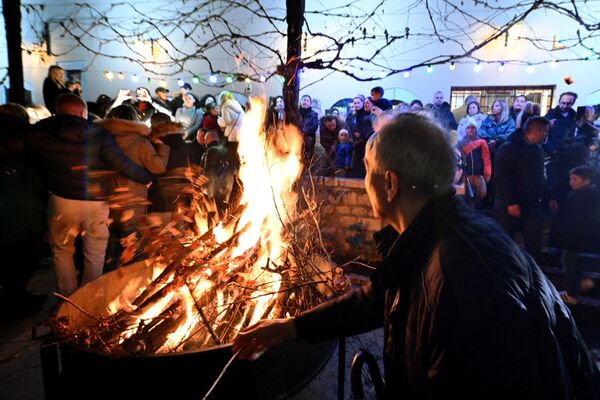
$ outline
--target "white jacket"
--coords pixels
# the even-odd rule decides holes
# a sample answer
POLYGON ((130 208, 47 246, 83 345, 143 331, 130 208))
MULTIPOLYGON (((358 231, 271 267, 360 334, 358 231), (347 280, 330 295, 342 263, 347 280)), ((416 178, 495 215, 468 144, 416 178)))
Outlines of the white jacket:
POLYGON ((232 99, 228 99, 221 107, 221 115, 216 122, 224 129, 224 134, 228 139, 229 142, 238 142, 240 129, 245 114, 243 109, 239 103, 232 99))

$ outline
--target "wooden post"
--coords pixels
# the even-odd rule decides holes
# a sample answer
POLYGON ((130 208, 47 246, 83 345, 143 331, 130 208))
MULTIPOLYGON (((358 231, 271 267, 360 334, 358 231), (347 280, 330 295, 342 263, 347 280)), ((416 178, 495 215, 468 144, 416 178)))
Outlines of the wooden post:
POLYGON ((305 0, 286 0, 286 18, 288 26, 287 35, 287 63, 283 69, 283 76, 285 80, 283 90, 283 96, 285 105, 286 117, 286 122, 292 124, 298 125, 300 120, 298 109, 299 99, 299 67, 301 64, 302 28, 304 20, 305 0))
POLYGON ((21 0, 2 0, 6 35, 9 71, 10 87, 9 92, 8 101, 20 104, 25 106, 24 82, 21 43, 21 12, 20 8, 21 4, 21 0))

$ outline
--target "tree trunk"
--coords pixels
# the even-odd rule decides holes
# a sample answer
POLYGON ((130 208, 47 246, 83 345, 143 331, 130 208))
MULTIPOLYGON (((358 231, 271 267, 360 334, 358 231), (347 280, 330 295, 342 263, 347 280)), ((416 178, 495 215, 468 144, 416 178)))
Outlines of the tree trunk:
POLYGON ((3 0, 3 13, 5 24, 8 58, 10 86, 8 100, 11 102, 25 105, 24 82, 21 43, 21 19, 20 0, 3 0))
POLYGON ((286 18, 288 26, 287 35, 287 63, 283 71, 284 83, 283 92, 286 114, 286 122, 291 124, 300 125, 300 116, 298 111, 299 97, 299 67, 302 63, 301 60, 302 28, 304 20, 305 0, 286 0, 286 10, 287 8, 286 18))

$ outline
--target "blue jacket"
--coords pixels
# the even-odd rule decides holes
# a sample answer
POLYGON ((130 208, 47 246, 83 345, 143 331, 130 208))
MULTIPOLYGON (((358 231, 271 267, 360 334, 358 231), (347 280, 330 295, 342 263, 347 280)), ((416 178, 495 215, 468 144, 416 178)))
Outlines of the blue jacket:
POLYGON ((345 143, 339 143, 336 148, 336 160, 335 162, 336 168, 350 168, 351 164, 353 147, 352 143, 347 142, 345 143))
POLYGON ((509 117, 503 124, 498 124, 492 116, 488 116, 482 123, 478 131, 479 136, 487 141, 495 140, 499 145, 506 141, 510 135, 514 132, 516 128, 515 121, 509 117))

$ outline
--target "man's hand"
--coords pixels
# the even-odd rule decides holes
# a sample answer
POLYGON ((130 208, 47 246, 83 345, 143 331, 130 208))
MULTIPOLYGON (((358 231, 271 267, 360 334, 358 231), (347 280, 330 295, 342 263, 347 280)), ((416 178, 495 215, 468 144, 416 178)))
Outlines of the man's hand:
POLYGON ((559 207, 558 203, 554 200, 550 200, 549 203, 549 208, 552 213, 556 213, 558 211, 559 207))
POLYGON ((256 360, 264 351, 273 346, 296 338, 296 332, 293 318, 286 319, 262 320, 255 325, 240 332, 233 342, 232 353, 239 353, 238 357, 241 359, 248 359, 252 361, 256 360))
POLYGON ((518 204, 508 205, 507 210, 509 215, 515 218, 519 218, 520 216, 520 208, 518 204))

